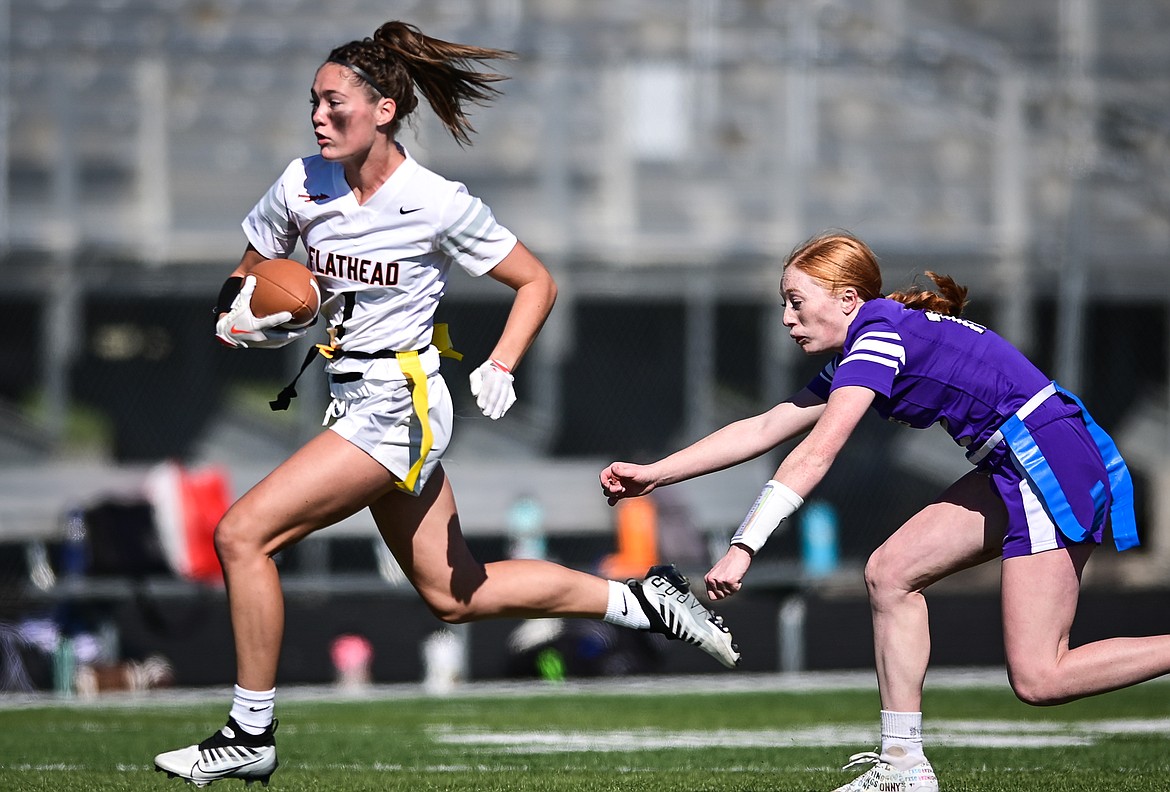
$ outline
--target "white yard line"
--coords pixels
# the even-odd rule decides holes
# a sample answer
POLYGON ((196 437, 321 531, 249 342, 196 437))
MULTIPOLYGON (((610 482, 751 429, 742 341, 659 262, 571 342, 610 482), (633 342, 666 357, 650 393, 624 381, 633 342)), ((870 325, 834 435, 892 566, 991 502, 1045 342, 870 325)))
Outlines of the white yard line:
MULTIPOLYGON (((655 728, 599 731, 595 730, 569 732, 556 730, 524 731, 494 731, 447 726, 431 729, 431 735, 435 742, 509 754, 535 754, 589 752, 623 752, 733 748, 781 748, 867 745, 876 739, 875 726, 845 724, 781 729, 664 730, 655 728)), ((1022 722, 995 720, 930 721, 930 742, 933 746, 1000 748, 1044 748, 1094 745, 1099 739, 1132 734, 1165 734, 1170 728, 1170 718, 1144 718, 1069 722, 1022 722)))
MULTIPOLYGON (((419 683, 377 684, 357 690, 345 690, 330 685, 280 686, 280 701, 373 701, 427 698, 489 698, 501 696, 559 696, 578 693, 631 696, 687 692, 695 694, 712 694, 742 692, 803 692, 849 690, 876 690, 875 676, 871 670, 791 673, 723 673, 677 676, 640 676, 569 680, 557 683, 546 682, 538 679, 475 681, 458 684, 447 694, 430 693, 419 683)), ((182 706, 230 699, 230 684, 222 687, 166 689, 134 693, 108 693, 92 699, 64 698, 45 692, 26 694, 0 693, 0 709, 53 706, 98 707, 171 705, 182 706)), ((927 679, 927 688, 1007 688, 1007 678, 1002 668, 932 669, 927 679)))

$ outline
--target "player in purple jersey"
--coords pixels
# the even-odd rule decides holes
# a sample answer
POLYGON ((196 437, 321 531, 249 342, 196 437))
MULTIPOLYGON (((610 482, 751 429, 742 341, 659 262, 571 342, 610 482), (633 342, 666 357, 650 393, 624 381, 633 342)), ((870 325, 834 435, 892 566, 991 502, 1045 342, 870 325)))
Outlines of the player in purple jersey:
POLYGON ((797 248, 785 263, 781 287, 789 336, 808 354, 835 353, 833 360, 800 392, 766 412, 728 425, 690 446, 647 466, 615 461, 600 474, 602 488, 612 502, 747 461, 807 433, 780 465, 733 536, 727 552, 706 575, 707 592, 714 601, 737 593, 756 553, 779 524, 798 509, 823 477, 867 410, 917 429, 941 423, 975 467, 893 533, 871 556, 864 571, 872 612, 881 713, 882 752, 857 754, 850 765, 872 763, 873 767, 838 790, 936 791, 939 783, 923 751, 921 701, 931 642, 924 589, 952 573, 1001 557, 1003 631, 1008 675, 1017 697, 1032 705, 1051 705, 1127 686, 1170 672, 1170 636, 1112 639, 1069 648, 1069 635, 1077 604, 1081 573, 1108 523, 1119 550, 1135 545, 1131 479, 1116 447, 1075 396, 1058 387, 1008 342, 982 326, 961 318, 967 292, 950 278, 927 272, 937 290, 909 290, 881 297, 881 274, 871 249, 851 235, 836 233, 819 236, 797 248))

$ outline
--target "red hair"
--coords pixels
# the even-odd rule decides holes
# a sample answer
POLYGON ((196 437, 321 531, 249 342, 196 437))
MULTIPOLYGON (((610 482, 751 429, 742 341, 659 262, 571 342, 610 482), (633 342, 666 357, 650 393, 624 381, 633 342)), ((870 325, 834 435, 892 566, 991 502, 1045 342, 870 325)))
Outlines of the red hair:
MULTIPOLYGON (((864 242, 846 232, 825 232, 801 244, 789 256, 783 268, 795 267, 808 275, 832 293, 852 285, 863 300, 881 298, 882 278, 876 255, 864 242)), ((933 311, 945 315, 960 316, 967 305, 967 288, 959 285, 949 276, 926 271, 926 275, 934 284, 938 291, 911 287, 885 296, 914 309, 933 311)))
POLYGON ((789 256, 783 268, 795 267, 808 275, 829 291, 834 293, 846 287, 853 286, 863 300, 880 299, 882 282, 876 257, 867 245, 851 235, 840 232, 827 232, 802 243, 789 256))

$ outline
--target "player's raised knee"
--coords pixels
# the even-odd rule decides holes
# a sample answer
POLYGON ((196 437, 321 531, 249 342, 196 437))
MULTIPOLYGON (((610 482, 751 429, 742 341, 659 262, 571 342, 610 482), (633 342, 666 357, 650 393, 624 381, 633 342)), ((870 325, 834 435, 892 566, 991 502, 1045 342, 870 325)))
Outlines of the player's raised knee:
POLYGON ((252 558, 259 554, 268 554, 261 543, 259 527, 255 521, 243 516, 239 509, 229 509, 217 525, 214 534, 214 547, 221 564, 227 565, 233 562, 252 558))
POLYGON ((903 593, 906 588, 902 573, 904 565, 894 562, 880 546, 870 555, 864 570, 864 580, 871 600, 878 599, 893 592, 903 593))
POLYGON ((1019 700, 1032 706, 1051 706, 1064 703, 1071 699, 1063 692, 1058 675, 1055 670, 1036 667, 1020 668, 1009 665, 1008 672, 1011 688, 1019 700))
POLYGON ((458 599, 448 593, 434 593, 420 592, 427 607, 435 617, 447 624, 461 624, 477 620, 477 615, 472 603, 458 599))
POLYGON ((222 564, 228 564, 246 554, 247 548, 246 533, 241 523, 233 517, 232 512, 228 511, 216 526, 213 537, 215 551, 222 564))

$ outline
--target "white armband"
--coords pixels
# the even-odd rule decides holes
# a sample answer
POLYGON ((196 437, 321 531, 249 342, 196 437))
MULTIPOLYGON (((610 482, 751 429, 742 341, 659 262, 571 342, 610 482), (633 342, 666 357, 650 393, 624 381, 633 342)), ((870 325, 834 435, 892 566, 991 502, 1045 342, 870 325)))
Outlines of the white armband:
POLYGON ((790 488, 776 480, 770 480, 763 489, 731 540, 731 544, 741 544, 751 549, 753 554, 758 552, 781 523, 798 509, 804 502, 802 498, 790 488))

